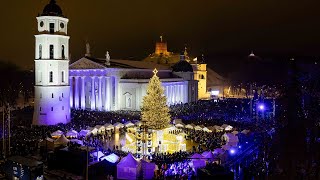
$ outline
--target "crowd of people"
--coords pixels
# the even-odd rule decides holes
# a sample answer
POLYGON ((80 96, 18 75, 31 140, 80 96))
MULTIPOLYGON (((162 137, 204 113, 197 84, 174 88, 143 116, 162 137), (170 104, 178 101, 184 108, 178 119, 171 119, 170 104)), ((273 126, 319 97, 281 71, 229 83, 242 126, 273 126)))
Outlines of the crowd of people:
MULTIPOLYGON (((134 122, 140 120, 140 112, 136 111, 119 111, 105 112, 82 110, 72 110, 72 121, 67 124, 60 124, 53 126, 33 126, 30 128, 23 126, 15 126, 14 122, 11 134, 11 143, 16 145, 11 148, 11 154, 22 155, 31 155, 36 153, 39 141, 49 137, 52 132, 59 130, 66 132, 70 130, 78 131, 99 125, 103 125, 107 123, 113 124, 117 122, 124 123, 128 121, 134 122)), ((249 129, 253 131, 260 130, 258 126, 250 120, 250 101, 242 99, 229 99, 221 101, 202 101, 186 104, 178 104, 170 107, 170 111, 172 119, 181 119, 186 124, 192 124, 210 126, 226 124, 232 125, 239 132, 244 129, 249 129)), ((215 132, 211 133, 203 131, 197 131, 185 128, 182 132, 186 133, 185 138, 199 145, 197 148, 193 147, 191 152, 180 152, 169 154, 153 154, 152 159, 160 168, 162 176, 174 176, 180 167, 185 167, 186 159, 192 152, 201 152, 205 150, 213 150, 222 146, 226 142, 221 139, 223 132, 215 132), (175 167, 174 171, 169 168, 164 170, 163 167, 175 167)), ((91 135, 86 138, 78 138, 86 145, 97 148, 106 154, 114 152, 121 156, 125 156, 127 154, 121 151, 121 146, 106 144, 114 135, 114 131, 107 131, 101 135, 91 135)), ((187 176, 193 176, 194 171, 188 171, 181 173, 187 176)), ((170 133, 181 133, 181 130, 175 130, 170 133)), ((119 134, 123 134, 126 130, 121 128, 119 134)))

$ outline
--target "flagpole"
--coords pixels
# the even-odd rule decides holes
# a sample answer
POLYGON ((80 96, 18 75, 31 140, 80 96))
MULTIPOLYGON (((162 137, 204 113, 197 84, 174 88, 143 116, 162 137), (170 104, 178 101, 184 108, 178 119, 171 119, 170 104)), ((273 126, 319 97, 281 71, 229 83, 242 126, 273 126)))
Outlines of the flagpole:
POLYGON ((9 145, 8 153, 9 157, 10 155, 10 148, 11 146, 10 145, 10 140, 11 134, 10 130, 11 132, 10 123, 10 117, 11 113, 10 112, 10 107, 8 103, 8 132, 9 130, 8 135, 8 147, 9 145))

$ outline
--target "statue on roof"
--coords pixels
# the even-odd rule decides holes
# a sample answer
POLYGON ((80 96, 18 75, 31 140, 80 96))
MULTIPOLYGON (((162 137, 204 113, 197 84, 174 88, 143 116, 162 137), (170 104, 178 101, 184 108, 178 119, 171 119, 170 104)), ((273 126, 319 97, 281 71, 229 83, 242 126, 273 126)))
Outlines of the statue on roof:
POLYGON ((91 56, 90 51, 90 46, 88 42, 86 44, 86 52, 85 56, 90 57, 91 56))
POLYGON ((108 66, 110 66, 110 56, 108 50, 106 53, 106 60, 105 64, 108 66))

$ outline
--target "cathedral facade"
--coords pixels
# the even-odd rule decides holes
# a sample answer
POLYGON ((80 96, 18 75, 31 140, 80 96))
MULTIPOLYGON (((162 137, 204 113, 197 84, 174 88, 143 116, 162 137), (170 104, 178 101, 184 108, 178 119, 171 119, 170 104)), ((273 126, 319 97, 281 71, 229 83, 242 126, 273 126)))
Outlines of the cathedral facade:
POLYGON ((193 69, 191 65, 185 61, 185 55, 181 53, 179 61, 175 64, 175 68, 159 64, 153 62, 111 59, 107 51, 105 58, 95 58, 90 55, 90 46, 87 44, 86 56, 69 65, 69 37, 67 34, 68 19, 63 16, 61 8, 56 4, 55 0, 51 0, 49 4, 45 7, 42 13, 37 17, 38 27, 38 33, 35 37, 35 91, 33 125, 51 125, 70 122, 70 108, 100 111, 127 110, 140 110, 141 105, 149 80, 153 74, 153 70, 157 69, 159 77, 165 90, 168 105, 183 103, 193 102, 198 100, 198 80, 195 80, 193 69))

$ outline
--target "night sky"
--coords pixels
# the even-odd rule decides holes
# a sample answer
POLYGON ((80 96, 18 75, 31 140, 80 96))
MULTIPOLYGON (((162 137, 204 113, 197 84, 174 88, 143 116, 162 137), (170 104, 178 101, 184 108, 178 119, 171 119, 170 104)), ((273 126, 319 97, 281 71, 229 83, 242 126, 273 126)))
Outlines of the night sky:
MULTIPOLYGON (((186 45, 193 56, 205 54, 209 65, 216 69, 221 66, 229 66, 231 62, 236 61, 234 57, 240 58, 249 54, 252 49, 256 55, 264 56, 281 55, 304 55, 320 57, 320 16, 319 5, 317 1, 312 2, 279 0, 196 0, 164 0, 158 1, 149 0, 57 0, 58 5, 62 8, 64 15, 69 18, 68 35, 71 36, 70 43, 70 50, 73 62, 85 55, 85 42, 89 41, 93 57, 104 57, 105 52, 108 48, 111 58, 140 60, 154 51, 154 44, 162 34, 168 43, 169 50, 175 52, 181 52, 186 45), (222 60, 224 56, 228 56, 229 64, 222 60)), ((13 62, 24 68, 33 68, 34 62, 34 36, 37 32, 36 16, 41 13, 45 5, 49 3, 49 0, 27 0, 11 1, 7 0, 1 2, 1 8, 0 12, 1 22, 0 32, 1 36, 0 50, 1 60, 13 62)))

